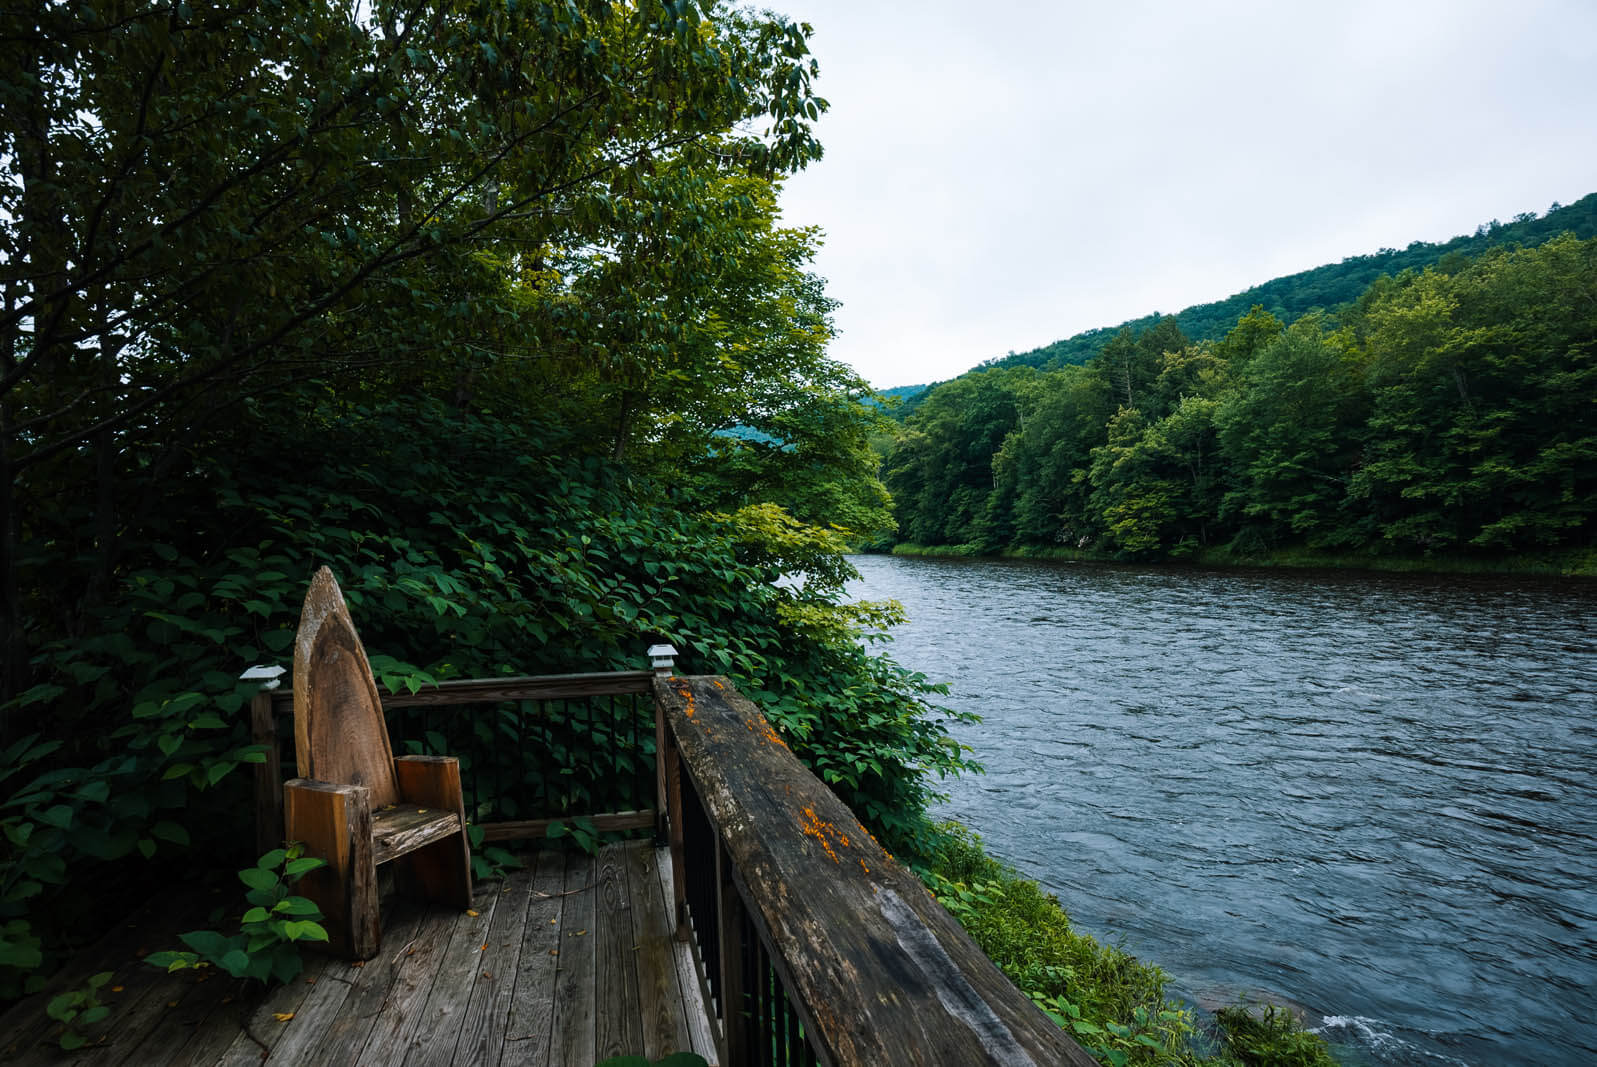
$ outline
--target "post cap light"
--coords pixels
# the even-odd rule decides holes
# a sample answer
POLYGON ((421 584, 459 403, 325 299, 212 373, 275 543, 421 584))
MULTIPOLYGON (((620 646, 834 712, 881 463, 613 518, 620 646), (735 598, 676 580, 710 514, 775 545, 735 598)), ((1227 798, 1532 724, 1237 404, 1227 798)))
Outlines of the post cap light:
POLYGON ((249 668, 240 675, 240 681, 260 681, 262 690, 276 690, 280 685, 279 677, 287 671, 282 665, 257 665, 249 668))
POLYGON ((679 653, 671 644, 657 644, 649 647, 647 653, 651 660, 651 666, 658 674, 667 675, 673 673, 675 656, 679 653))

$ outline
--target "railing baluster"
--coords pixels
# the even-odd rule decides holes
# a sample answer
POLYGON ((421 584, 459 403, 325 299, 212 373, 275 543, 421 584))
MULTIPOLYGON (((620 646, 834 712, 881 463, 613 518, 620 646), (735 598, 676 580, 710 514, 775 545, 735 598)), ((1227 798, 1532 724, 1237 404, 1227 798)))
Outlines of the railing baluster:
POLYGON ((751 1048, 748 1011, 748 945, 743 935, 746 925, 741 898, 732 882, 731 870, 721 847, 717 843, 715 851, 717 924, 720 944, 720 986, 723 1033, 729 1064, 749 1064, 751 1048))

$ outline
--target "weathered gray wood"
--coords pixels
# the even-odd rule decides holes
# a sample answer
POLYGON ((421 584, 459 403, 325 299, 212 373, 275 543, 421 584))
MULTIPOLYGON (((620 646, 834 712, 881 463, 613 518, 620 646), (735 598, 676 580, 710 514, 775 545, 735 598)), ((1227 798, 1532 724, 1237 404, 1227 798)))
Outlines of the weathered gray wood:
MULTIPOLYGON (((397 901, 383 952, 363 965, 310 955, 305 973, 293 983, 267 992, 215 972, 202 982, 192 970, 169 976, 133 958, 134 949, 166 948, 207 909, 206 894, 168 897, 156 924, 130 925, 105 943, 125 957, 112 982, 125 988, 104 998, 119 1008, 109 1021, 108 1044, 71 1055, 73 1065, 158 1063, 175 1067, 258 1064, 269 1049, 272 1062, 302 1067, 413 1063, 546 1065, 554 1049, 563 1062, 589 1067, 599 1058, 599 1020, 616 1037, 607 1044, 655 1056, 690 1047, 717 1062, 708 1018, 682 1019, 684 981, 697 1002, 696 976, 688 947, 669 939, 667 851, 636 841, 606 847, 603 863, 549 849, 535 855, 532 869, 515 874, 505 886, 484 886, 475 919, 397 901), (610 987, 620 984, 634 989, 620 1009, 610 987), (633 1020, 605 1017, 630 1009, 633 1020)), ((2 1062, 53 1064, 68 1058, 54 1043, 0 1050, 2 1062)), ((30 1012, 8 1012, 9 1032, 43 1035, 52 1028, 36 1000, 30 1012)), ((74 965, 73 973, 113 968, 91 959, 74 965)))
POLYGON ((597 977, 597 1002, 595 1006, 596 1054, 599 1060, 622 1055, 635 1055, 643 1051, 634 925, 628 867, 628 850, 623 843, 606 845, 599 851, 596 884, 593 894, 596 915, 594 935, 597 977))
POLYGON ((250 1010, 240 1013, 238 1027, 231 1042, 214 1062, 220 1067, 259 1067, 283 1036, 287 1025, 297 1014, 313 986, 309 980, 319 978, 328 961, 325 957, 313 957, 308 962, 300 980, 276 987, 255 1002, 250 1010))
POLYGON ((565 852, 545 849, 538 854, 528 904, 512 1002, 506 1028, 504 1062, 540 1067, 548 1062, 551 1043, 554 995, 559 961, 557 953, 562 939, 561 917, 563 909, 566 862, 565 852))
POLYGON ((667 921, 657 868, 660 850, 635 846, 626 852, 628 888, 631 901, 632 931, 638 990, 637 1016, 640 1024, 642 1041, 641 1054, 652 1061, 673 1052, 694 1050, 684 1015, 683 997, 675 960, 676 942, 671 924, 667 921))
MULTIPOLYGON (((413 943, 422 929, 423 913, 418 905, 401 902, 390 917, 386 949, 362 966, 347 964, 336 970, 330 963, 328 970, 332 977, 324 980, 342 980, 348 983, 349 991, 336 1017, 299 1062, 304 1067, 342 1067, 357 1060, 389 998, 399 970, 409 964, 413 943)), ((446 921, 443 916, 427 915, 428 921, 446 921)))
MULTIPOLYGON (((158 1061, 170 1067, 211 1067, 221 1061, 233 1042, 243 1033, 260 998, 259 987, 239 980, 236 992, 223 997, 208 1017, 197 1026, 187 1042, 172 1050, 158 1061)), ((315 966, 319 969, 323 961, 315 961, 315 966)))
POLYGON ((759 712, 723 678, 663 678, 654 685, 686 767, 700 792, 746 906, 823 1060, 840 1065, 1072 1064, 1088 1067, 1095 1062, 1006 979, 913 875, 887 856, 836 796, 800 764, 759 712))
POLYGON ((296 979, 309 987, 293 1019, 281 1024, 279 1039, 273 1049, 273 1059, 286 1064, 302 1065, 309 1061, 322 1044, 347 1002, 355 981, 365 969, 345 960, 328 960, 320 974, 312 978, 296 979))
MULTIPOLYGON (((121 1001, 106 1020, 80 1031, 89 1041, 88 1046, 74 1055, 74 1061, 95 1067, 121 1063, 131 1055, 143 1036, 158 1025, 164 1017, 178 1006, 194 980, 192 972, 183 978, 149 969, 124 976, 120 968, 116 978, 104 987, 105 992, 122 986, 121 1001)), ((51 1042, 35 1046, 32 1056, 23 1056, 19 1062, 54 1062, 64 1054, 51 1042)), ((112 996, 102 997, 102 1002, 109 1002, 112 996)))
MULTIPOLYGON (((580 698, 594 696, 644 694, 652 691, 653 671, 624 671, 579 674, 452 680, 421 688, 415 693, 390 691, 379 684, 378 693, 384 709, 418 706, 437 708, 509 701, 580 698)), ((275 716, 285 718, 293 713, 293 693, 290 688, 270 692, 271 705, 275 716)))
MULTIPOLYGON (((154 1026, 142 1034, 124 1057, 110 1061, 132 1065, 176 1062, 181 1057, 181 1051, 226 999, 231 1003, 246 992, 246 983, 214 968, 177 971, 178 988, 182 996, 175 1001, 168 999, 154 1026)), ((135 1034, 136 1020, 114 1017, 110 1021, 115 1028, 135 1034)))
MULTIPOLYGON (((455 921, 453 934, 445 951, 435 965, 432 986, 425 1006, 420 1013, 420 1029, 404 1054, 403 1063, 409 1067, 446 1067, 453 1062, 472 991, 483 968, 483 960, 490 945, 489 938, 494 916, 499 906, 499 895, 491 886, 473 898, 475 907, 455 921)), ((400 1063, 400 1053, 397 1049, 390 1063, 400 1063)))
POLYGON ((592 696, 643 694, 651 691, 653 673, 648 671, 633 671, 489 679, 467 679, 446 681, 434 686, 425 686, 414 693, 385 693, 382 700, 385 709, 417 706, 442 707, 467 703, 494 703, 506 701, 584 698, 592 696))
POLYGON ((490 884, 488 888, 498 899, 480 966, 461 1025, 453 1062, 464 1067, 498 1065, 502 1056, 523 943, 534 874, 533 870, 523 869, 513 873, 500 884, 490 884))
POLYGON ((373 852, 375 863, 379 865, 462 831, 462 821, 456 812, 422 808, 414 804, 402 804, 389 809, 380 809, 372 813, 373 852))
MULTIPOLYGON (((666 727, 664 746, 664 787, 668 812, 668 837, 673 875, 672 908, 674 935, 678 941, 686 942, 690 936, 688 910, 686 900, 686 868, 681 760, 672 732, 666 727)), ((663 723, 664 712, 656 709, 663 723)))
MULTIPOLYGON (((547 837, 551 826, 558 822, 567 824, 571 821, 569 817, 565 819, 548 818, 533 820, 509 821, 477 824, 483 830, 483 841, 498 841, 522 839, 537 839, 547 837)), ((656 813, 649 810, 609 813, 600 813, 587 816, 597 831, 619 831, 651 827, 655 825, 656 813)))
POLYGON ((427 915, 411 941, 406 945, 385 944, 383 953, 396 959, 396 964, 386 999, 357 1059, 351 1062, 388 1067, 402 1060, 414 1042, 421 1023, 421 1017, 433 985, 435 970, 449 946, 457 917, 434 912, 427 915))
POLYGON ((566 869, 553 1017, 551 1021, 551 1043, 549 1061, 552 1067, 591 1067, 597 1061, 594 986, 596 970, 593 929, 595 918, 592 864, 568 862, 566 869))
MULTIPOLYGON (((710 1021, 705 979, 692 944, 678 941, 671 946, 673 963, 683 1001, 683 1016, 691 1041, 691 1050, 706 1058, 713 1067, 718 1059, 714 1027, 710 1021)), ((659 880, 659 890, 665 903, 665 912, 674 930, 674 896, 677 883, 670 852, 665 849, 655 849, 655 867, 659 880)))

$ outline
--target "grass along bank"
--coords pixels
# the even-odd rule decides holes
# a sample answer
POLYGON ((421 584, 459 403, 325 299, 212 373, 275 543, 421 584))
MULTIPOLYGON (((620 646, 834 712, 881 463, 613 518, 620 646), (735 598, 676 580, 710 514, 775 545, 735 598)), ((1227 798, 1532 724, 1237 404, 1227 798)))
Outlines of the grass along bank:
POLYGON ((1419 557, 1326 552, 1302 547, 1290 547, 1255 553, 1235 552, 1222 547, 1200 550, 1189 556, 1144 560, 1132 559, 1120 554, 1051 546, 1016 546, 990 552, 975 544, 925 546, 911 543, 893 545, 891 555, 920 558, 993 558, 1176 566, 1351 570, 1393 573, 1467 574, 1548 577, 1597 578, 1597 549, 1573 549, 1487 558, 1464 555, 1439 554, 1419 557))
POLYGON ((1210 1020, 1165 996, 1167 977, 1161 970, 1073 928, 1059 900, 985 852, 978 836, 956 823, 942 825, 943 839, 924 878, 934 895, 953 914, 1000 969, 1103 1064, 1113 1067, 1164 1067, 1168 1065, 1206 1065, 1210 1067, 1335 1067, 1336 1061, 1322 1037, 1303 1029, 1289 1011, 1271 1006, 1222 1009, 1210 1020))

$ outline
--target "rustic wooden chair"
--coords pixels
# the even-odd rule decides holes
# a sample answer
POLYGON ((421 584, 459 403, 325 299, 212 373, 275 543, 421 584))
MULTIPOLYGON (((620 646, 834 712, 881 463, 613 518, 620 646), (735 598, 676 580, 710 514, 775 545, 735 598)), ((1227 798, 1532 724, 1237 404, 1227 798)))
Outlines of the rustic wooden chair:
POLYGON ((307 854, 327 860, 328 865, 305 876, 299 890, 321 908, 332 947, 354 959, 369 959, 378 952, 381 942, 377 866, 395 860, 397 885, 419 896, 466 909, 472 898, 470 860, 458 759, 417 755, 394 758, 371 668, 332 571, 323 566, 314 576, 306 597, 296 641, 293 668, 295 746, 298 776, 284 785, 284 823, 287 840, 304 842, 307 854))

